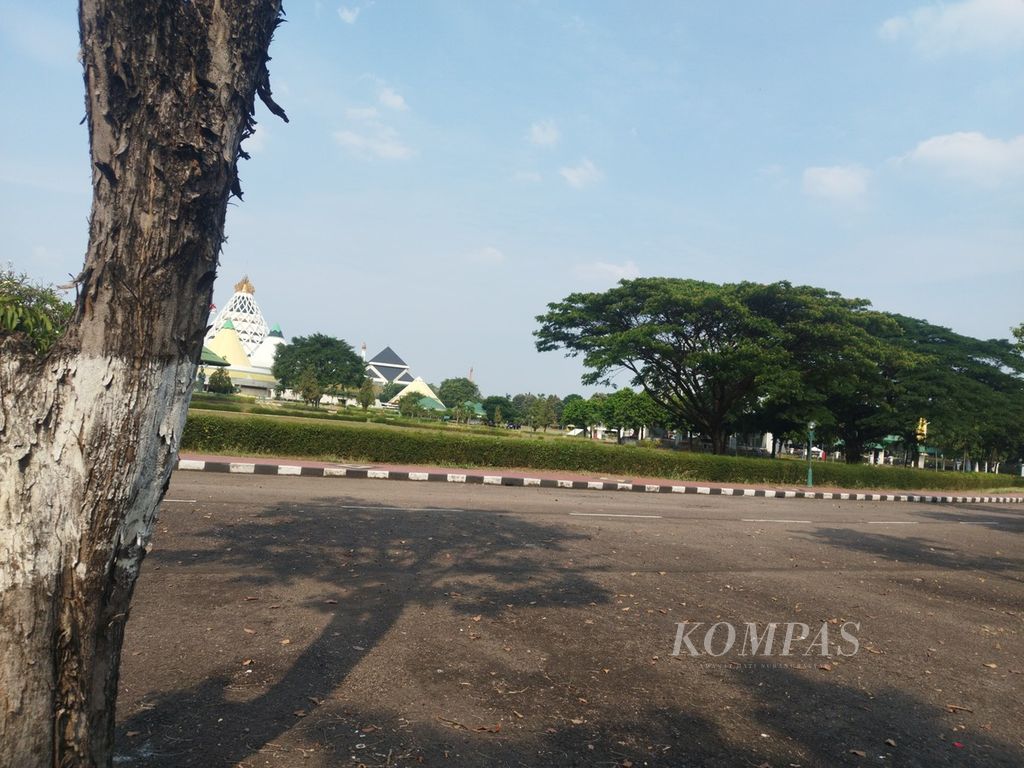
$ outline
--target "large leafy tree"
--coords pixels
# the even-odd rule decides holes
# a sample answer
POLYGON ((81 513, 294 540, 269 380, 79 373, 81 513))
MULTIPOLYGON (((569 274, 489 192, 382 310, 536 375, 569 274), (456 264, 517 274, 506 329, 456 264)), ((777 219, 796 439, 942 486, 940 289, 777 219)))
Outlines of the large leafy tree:
POLYGON ((743 412, 752 408, 766 388, 792 378, 789 356, 777 323, 763 312, 765 287, 747 283, 720 285, 693 280, 662 278, 644 278, 621 282, 617 287, 602 293, 577 293, 548 306, 548 312, 538 317, 537 348, 542 351, 564 348, 570 356, 582 355, 585 366, 591 369, 582 379, 586 384, 607 383, 623 369, 631 374, 632 383, 640 387, 676 421, 694 425, 711 439, 714 452, 723 452, 728 428, 743 412))
POLYGON ((331 393, 358 388, 365 378, 365 367, 363 362, 348 343, 341 339, 317 333, 307 337, 295 337, 288 345, 279 345, 276 350, 272 373, 287 388, 296 389, 307 370, 311 370, 321 391, 331 393))
POLYGON ((847 298, 821 288, 778 283, 765 287, 764 304, 758 309, 777 324, 787 352, 790 371, 769 383, 754 409, 758 423, 769 432, 792 436, 805 435, 809 420, 817 422, 819 437, 842 441, 847 462, 859 463, 867 445, 894 431, 895 405, 903 377, 924 361, 922 357, 897 343, 902 331, 892 317, 870 309, 869 301, 847 298))
POLYGON ((0 766, 110 766, 120 653, 132 595, 156 512, 169 482, 206 329, 229 196, 240 194, 237 166, 242 141, 253 132, 254 97, 259 94, 273 111, 284 115, 270 97, 267 50, 281 11, 277 0, 80 0, 78 12, 93 193, 86 261, 75 281, 78 296, 67 328, 42 357, 11 334, 0 337, 0 688, 4 709, 0 722, 0 766))
POLYGON ((464 377, 444 379, 436 391, 439 399, 446 407, 451 408, 461 405, 468 401, 478 402, 482 399, 480 391, 477 385, 469 379, 464 377))
POLYGON ((892 432, 902 436, 907 444, 914 445, 917 420, 922 417, 930 422, 927 443, 948 453, 998 460, 1019 454, 1024 435, 1024 358, 1012 342, 1005 340, 978 340, 914 318, 894 314, 893 318, 901 332, 891 341, 922 360, 921 364, 906 372, 899 382, 899 389, 894 403, 896 412, 892 432))
POLYGON ((667 422, 692 426, 708 436, 716 453, 724 452, 727 434, 747 416, 760 411, 771 400, 778 405, 779 418, 795 423, 816 413, 829 413, 858 458, 857 447, 882 427, 871 421, 885 405, 886 368, 897 365, 891 349, 879 337, 879 328, 891 326, 880 313, 870 311, 868 303, 817 288, 780 283, 767 284, 743 283, 722 285, 686 279, 645 278, 624 282, 604 293, 577 293, 548 306, 548 312, 538 317, 537 346, 540 351, 563 349, 571 356, 581 355, 590 371, 583 376, 584 383, 607 383, 622 370, 664 410, 667 422))

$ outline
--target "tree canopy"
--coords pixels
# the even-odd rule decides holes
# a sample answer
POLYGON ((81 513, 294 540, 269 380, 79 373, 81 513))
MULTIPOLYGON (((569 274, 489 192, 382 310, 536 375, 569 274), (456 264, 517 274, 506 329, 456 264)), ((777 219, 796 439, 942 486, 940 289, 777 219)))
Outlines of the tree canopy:
POLYGON ((624 370, 632 374, 632 383, 642 388, 676 425, 689 425, 708 435, 716 452, 722 452, 729 429, 770 395, 786 392, 803 407, 823 397, 818 385, 826 376, 855 371, 871 350, 880 347, 876 326, 886 324, 882 314, 869 311, 867 303, 813 287, 795 287, 786 282, 764 285, 753 283, 719 284, 675 278, 645 278, 621 281, 617 287, 602 293, 576 293, 548 306, 548 312, 537 317, 536 346, 541 351, 564 349, 570 357, 580 355, 589 371, 582 377, 585 384, 610 383, 615 374, 624 370))
POLYGON ((359 388, 365 377, 365 365, 350 345, 343 340, 317 333, 307 337, 295 337, 290 344, 277 346, 272 373, 286 388, 297 389, 304 373, 310 369, 320 390, 330 393, 359 388))
POLYGON ((444 379, 436 391, 439 399, 448 408, 459 406, 468 401, 480 402, 482 398, 478 386, 467 377, 444 379))

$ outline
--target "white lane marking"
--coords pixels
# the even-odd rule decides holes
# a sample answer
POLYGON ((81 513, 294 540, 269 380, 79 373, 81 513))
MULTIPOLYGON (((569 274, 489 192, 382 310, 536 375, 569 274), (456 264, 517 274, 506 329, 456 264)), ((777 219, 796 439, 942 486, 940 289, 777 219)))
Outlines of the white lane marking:
POLYGON ((814 522, 809 520, 781 519, 740 519, 744 522, 767 523, 804 523, 809 524, 814 522))
POLYGON ((166 498, 162 501, 165 503, 197 503, 197 499, 166 499, 166 498))
POLYGON ((278 475, 283 475, 296 476, 301 475, 302 467, 293 465, 279 465, 277 468, 278 475))
POLYGON ((658 519, 662 519, 662 515, 642 515, 626 514, 604 513, 588 513, 570 512, 569 515, 574 516, 592 516, 603 517, 626 518, 658 519))
POLYGON ((396 511, 419 512, 466 512, 467 510, 451 508, 436 508, 426 507, 422 508, 408 507, 382 506, 352 505, 338 505, 334 508, 346 510, 373 511, 396 511))
POLYGON ((997 521, 957 521, 960 523, 958 524, 969 525, 999 526, 1001 523, 997 521))
POLYGON ((869 524, 892 525, 905 525, 918 524, 918 521, 865 521, 869 524))

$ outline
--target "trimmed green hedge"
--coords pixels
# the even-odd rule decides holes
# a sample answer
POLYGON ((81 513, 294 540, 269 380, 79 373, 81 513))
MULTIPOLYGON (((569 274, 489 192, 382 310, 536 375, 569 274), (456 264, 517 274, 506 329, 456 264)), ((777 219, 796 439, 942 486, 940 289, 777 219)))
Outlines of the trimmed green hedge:
MULTIPOLYGON (((806 480, 806 463, 794 461, 721 456, 632 446, 605 445, 586 440, 516 440, 441 431, 403 429, 339 423, 304 423, 257 416, 241 418, 190 412, 181 446, 185 450, 300 457, 325 457, 333 460, 470 467, 516 467, 708 481, 802 486, 806 480)), ((914 469, 815 462, 814 472, 817 486, 904 489, 964 490, 1009 485, 1024 487, 1024 480, 1001 475, 924 471, 914 469)))

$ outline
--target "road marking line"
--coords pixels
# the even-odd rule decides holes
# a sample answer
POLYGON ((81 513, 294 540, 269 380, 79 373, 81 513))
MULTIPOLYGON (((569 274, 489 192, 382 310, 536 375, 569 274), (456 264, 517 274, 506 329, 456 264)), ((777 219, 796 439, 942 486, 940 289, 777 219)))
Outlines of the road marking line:
POLYGON ((166 498, 162 501, 165 503, 197 503, 197 499, 166 499, 166 498))
POLYGON ((586 513, 570 512, 569 515, 574 516, 593 516, 604 517, 627 518, 660 519, 664 516, 658 515, 643 515, 625 514, 603 513, 586 513))
POLYGON ((899 525, 920 524, 916 521, 865 521, 869 524, 899 525))
POLYGON ((779 519, 740 519, 744 522, 767 523, 805 523, 809 524, 814 522, 809 520, 779 519))

